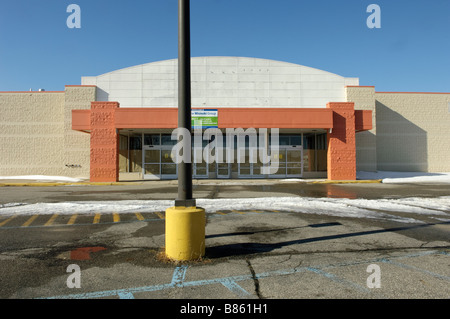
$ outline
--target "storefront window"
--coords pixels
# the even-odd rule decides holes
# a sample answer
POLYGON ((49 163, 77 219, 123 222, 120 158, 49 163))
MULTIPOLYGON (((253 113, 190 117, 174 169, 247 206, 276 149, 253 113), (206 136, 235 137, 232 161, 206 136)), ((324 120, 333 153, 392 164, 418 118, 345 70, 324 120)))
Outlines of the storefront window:
MULTIPOLYGON (((279 136, 279 146, 300 146, 301 144, 301 136, 300 134, 292 135, 288 135, 282 134, 280 135, 279 136)), ((272 143, 272 140, 270 136, 268 139, 269 143, 269 147, 272 143)))
POLYGON ((327 153, 326 149, 327 133, 321 133, 319 134, 315 133, 304 133, 303 136, 303 168, 304 172, 327 171, 327 153))
POLYGON ((322 134, 318 134, 317 137, 316 141, 317 157, 317 165, 316 167, 317 171, 327 171, 327 135, 328 134, 324 133, 322 134))
POLYGON ((172 146, 178 143, 177 139, 173 140, 172 141, 171 134, 162 134, 161 139, 161 145, 166 146, 172 146))
POLYGON ((119 140, 119 172, 142 172, 142 133, 130 133, 126 135, 120 135, 119 140))
MULTIPOLYGON (((193 147, 192 157, 201 163, 195 163, 194 175, 198 178, 218 176, 225 177, 263 177, 261 170, 262 164, 259 156, 260 152, 270 152, 272 140, 271 135, 265 139, 269 144, 269 149, 259 149, 265 145, 259 145, 259 138, 256 139, 258 146, 250 147, 251 137, 245 135, 245 147, 238 148, 239 136, 229 136, 222 134, 222 149, 217 149, 220 145, 211 145, 210 156, 216 156, 217 151, 223 153, 222 163, 213 162, 208 164, 203 158, 203 152, 205 147, 214 141, 217 135, 211 135, 211 139, 201 140, 202 148, 193 147), (231 144, 230 137, 234 139, 233 150, 226 150, 227 144, 231 144), (241 155, 241 163, 237 158, 241 155), (251 157, 250 150, 254 152, 251 157)), ((131 133, 120 136, 119 146, 120 152, 119 167, 121 172, 144 172, 144 175, 150 175, 163 178, 173 178, 177 172, 177 167, 173 160, 175 155, 171 148, 179 142, 171 138, 171 134, 147 134, 131 133)), ((278 159, 279 169, 272 177, 280 178, 284 176, 291 177, 302 176, 302 172, 323 172, 327 170, 327 133, 310 132, 299 134, 280 134, 278 159)), ((191 140, 194 142, 194 135, 191 140)))
POLYGON ((144 137, 144 145, 153 146, 159 146, 160 144, 160 134, 145 134, 144 137))
POLYGON ((141 150, 142 148, 142 138, 141 134, 137 135, 131 135, 130 138, 130 150, 141 150))

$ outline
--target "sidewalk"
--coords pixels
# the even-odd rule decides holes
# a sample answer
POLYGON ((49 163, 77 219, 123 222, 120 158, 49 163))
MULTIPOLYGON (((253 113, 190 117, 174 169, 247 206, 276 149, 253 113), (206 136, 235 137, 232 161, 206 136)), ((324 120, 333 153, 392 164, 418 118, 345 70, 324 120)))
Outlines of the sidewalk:
MULTIPOLYGON (((30 179, 25 179, 21 180, 17 179, 2 179, 0 182, 0 187, 27 187, 25 186, 34 187, 70 186, 80 186, 84 185, 97 186, 112 186, 141 185, 157 183, 168 185, 175 185, 179 182, 176 180, 124 180, 117 182, 100 182, 78 181, 71 182, 48 180, 43 181, 30 179)), ((273 185, 283 183, 309 183, 332 184, 372 183, 381 183, 382 179, 364 180, 356 180, 352 181, 344 180, 331 181, 326 179, 193 179, 193 185, 273 185)))
MULTIPOLYGON (((432 184, 436 183, 443 184, 450 184, 450 173, 446 172, 440 173, 410 172, 393 172, 389 171, 367 172, 357 172, 357 179, 354 181, 332 181, 325 179, 301 179, 297 178, 287 179, 194 179, 192 184, 197 185, 271 185, 279 183, 313 183, 336 184, 373 183, 425 183, 432 184)), ((90 182, 86 179, 80 179, 61 176, 20 176, 14 177, 0 176, 0 186, 59 186, 82 185, 104 186, 115 185, 139 185, 153 183, 157 182, 160 183, 164 182, 168 185, 176 184, 178 180, 136 180, 135 176, 131 176, 122 174, 120 178, 119 182, 90 182)))

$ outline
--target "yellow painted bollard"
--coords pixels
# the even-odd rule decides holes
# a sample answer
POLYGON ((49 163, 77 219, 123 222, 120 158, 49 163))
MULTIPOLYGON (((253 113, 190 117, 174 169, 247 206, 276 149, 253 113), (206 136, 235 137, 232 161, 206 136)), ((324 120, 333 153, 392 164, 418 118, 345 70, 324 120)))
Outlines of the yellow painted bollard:
POLYGON ((206 222, 205 211, 203 208, 195 207, 171 207, 166 210, 165 227, 165 248, 166 256, 172 260, 181 261, 197 260, 205 255, 205 230, 206 222))

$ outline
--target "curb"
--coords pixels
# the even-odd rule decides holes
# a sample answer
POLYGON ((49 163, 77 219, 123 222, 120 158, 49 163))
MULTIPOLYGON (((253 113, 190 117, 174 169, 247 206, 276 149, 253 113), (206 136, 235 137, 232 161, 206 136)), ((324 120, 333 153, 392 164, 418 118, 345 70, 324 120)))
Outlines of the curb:
MULTIPOLYGON (((137 185, 141 185, 143 182, 71 182, 30 182, 28 183, 0 183, 0 187, 45 187, 68 186, 84 186, 82 185, 91 186, 112 186, 137 185)), ((327 180, 323 181, 312 181, 308 182, 306 179, 304 183, 317 184, 351 184, 374 183, 382 183, 382 178, 377 180, 341 180, 331 181, 327 180)))
POLYGON ((382 179, 379 179, 375 180, 354 180, 356 181, 350 180, 346 180, 328 181, 317 181, 311 183, 318 184, 356 184, 361 183, 359 184, 366 183, 382 183, 382 179))
POLYGON ((0 187, 44 187, 67 186, 79 186, 83 185, 94 186, 104 186, 127 185, 138 185, 142 183, 137 182, 75 182, 71 183, 65 182, 57 183, 59 182, 51 182, 45 183, 41 182, 37 182, 35 183, 0 183, 0 187))

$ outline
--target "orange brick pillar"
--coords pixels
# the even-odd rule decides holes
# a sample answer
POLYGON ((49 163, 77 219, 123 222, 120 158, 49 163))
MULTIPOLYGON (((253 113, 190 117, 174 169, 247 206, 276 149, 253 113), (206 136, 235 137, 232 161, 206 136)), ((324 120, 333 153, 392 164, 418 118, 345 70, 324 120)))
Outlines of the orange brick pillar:
POLYGON ((115 127, 115 110, 119 107, 119 103, 115 102, 91 102, 90 124, 91 128, 90 147, 90 182, 117 182, 119 177, 119 156, 118 152, 119 140, 119 136, 115 127))
POLYGON ((337 102, 335 103, 328 103, 326 108, 331 108, 333 111, 333 126, 332 131, 327 134, 328 145, 327 156, 327 172, 329 180, 356 180, 356 157, 355 134, 355 119, 354 102, 337 102))

